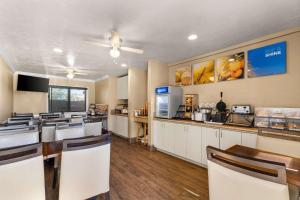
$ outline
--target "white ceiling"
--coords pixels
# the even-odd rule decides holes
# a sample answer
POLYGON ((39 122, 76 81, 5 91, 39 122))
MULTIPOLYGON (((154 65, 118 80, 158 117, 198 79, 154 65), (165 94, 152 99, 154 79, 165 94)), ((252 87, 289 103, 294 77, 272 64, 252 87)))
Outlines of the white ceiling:
POLYGON ((300 0, 170 0, 53 0, 49 1, 37 0, 0 0, 0 53, 15 70, 36 73, 49 73, 46 66, 59 64, 67 65, 67 54, 75 55, 75 66, 97 70, 103 70, 103 74, 94 74, 78 77, 83 78, 96 79, 104 75, 118 75, 126 73, 126 69, 120 67, 120 63, 126 63, 130 66, 146 68, 148 59, 152 58, 168 63, 202 54, 243 42, 265 35, 293 27, 300 26, 300 0), (112 29, 120 32, 124 45, 137 48, 145 49, 145 55, 140 55, 122 52, 117 64, 114 64, 107 49, 87 44, 82 41, 89 39, 105 38, 112 29), (188 41, 187 36, 191 33, 198 33, 198 41, 188 41), (64 53, 60 55, 52 51, 56 47, 63 49, 64 53))

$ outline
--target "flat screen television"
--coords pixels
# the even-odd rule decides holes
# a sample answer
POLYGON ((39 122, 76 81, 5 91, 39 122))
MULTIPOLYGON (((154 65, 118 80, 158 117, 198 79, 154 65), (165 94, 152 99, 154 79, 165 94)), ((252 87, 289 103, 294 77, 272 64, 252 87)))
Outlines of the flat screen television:
POLYGON ((19 74, 18 77, 17 90, 20 91, 25 91, 42 92, 48 92, 49 84, 49 80, 50 79, 37 77, 24 75, 19 74))

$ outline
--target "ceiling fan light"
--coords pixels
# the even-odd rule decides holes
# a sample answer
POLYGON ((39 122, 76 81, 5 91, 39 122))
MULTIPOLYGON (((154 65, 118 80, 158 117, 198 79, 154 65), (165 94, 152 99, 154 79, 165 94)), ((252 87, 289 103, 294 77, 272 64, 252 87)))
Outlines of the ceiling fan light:
POLYGON ((120 56, 120 51, 117 49, 114 48, 110 50, 110 54, 112 56, 110 57, 117 58, 120 56))
POLYGON ((67 76, 68 79, 70 80, 74 78, 74 74, 72 73, 68 73, 67 76))

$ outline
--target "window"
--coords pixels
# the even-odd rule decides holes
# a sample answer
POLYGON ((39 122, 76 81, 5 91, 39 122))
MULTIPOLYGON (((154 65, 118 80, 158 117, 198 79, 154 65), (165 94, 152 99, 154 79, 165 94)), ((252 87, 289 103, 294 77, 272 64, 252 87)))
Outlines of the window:
POLYGON ((59 86, 50 86, 49 89, 49 112, 82 112, 86 111, 86 88, 78 88, 59 86))

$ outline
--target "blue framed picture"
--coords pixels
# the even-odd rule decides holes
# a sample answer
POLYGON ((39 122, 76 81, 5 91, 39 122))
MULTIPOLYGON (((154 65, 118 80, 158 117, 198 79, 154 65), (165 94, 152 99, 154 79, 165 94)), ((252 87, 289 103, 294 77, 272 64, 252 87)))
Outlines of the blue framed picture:
POLYGON ((249 78, 256 77, 272 75, 279 74, 285 74, 286 72, 286 42, 284 41, 285 42, 281 42, 266 46, 248 51, 248 76, 249 78))

